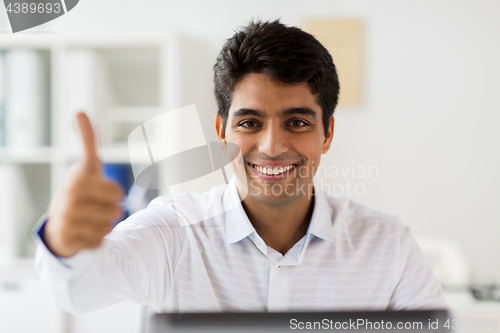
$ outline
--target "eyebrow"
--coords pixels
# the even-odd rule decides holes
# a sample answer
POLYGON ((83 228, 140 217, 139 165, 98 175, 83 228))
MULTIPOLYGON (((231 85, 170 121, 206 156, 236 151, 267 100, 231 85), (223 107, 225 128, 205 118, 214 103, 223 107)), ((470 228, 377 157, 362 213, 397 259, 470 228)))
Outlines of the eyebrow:
MULTIPOLYGON (((310 116, 317 120, 318 118, 317 113, 311 109, 307 107, 294 107, 281 111, 281 117, 286 117, 292 115, 298 114, 310 116)), ((265 118, 268 116, 263 112, 258 110, 246 108, 240 108, 233 113, 233 118, 241 117, 251 115, 265 118)))

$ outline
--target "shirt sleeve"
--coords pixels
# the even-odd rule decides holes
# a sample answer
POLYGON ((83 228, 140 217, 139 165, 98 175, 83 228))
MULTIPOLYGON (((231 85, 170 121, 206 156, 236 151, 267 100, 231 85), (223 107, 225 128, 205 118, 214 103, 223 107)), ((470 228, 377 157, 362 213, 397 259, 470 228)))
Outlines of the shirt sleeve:
POLYGON ((35 261, 36 269, 58 305, 66 311, 75 314, 82 314, 127 300, 140 304, 149 304, 158 309, 172 293, 174 270, 184 243, 184 233, 175 215, 163 206, 153 206, 138 212, 119 224, 105 238, 103 243, 98 249, 84 250, 69 258, 60 258, 51 253, 43 241, 43 230, 47 219, 40 221, 33 233, 37 247, 35 261))
POLYGON ((447 307, 440 283, 434 276, 430 265, 425 256, 412 235, 408 227, 400 225, 399 250, 398 269, 396 272, 396 278, 397 284, 389 301, 388 310, 422 310, 447 309, 447 307))

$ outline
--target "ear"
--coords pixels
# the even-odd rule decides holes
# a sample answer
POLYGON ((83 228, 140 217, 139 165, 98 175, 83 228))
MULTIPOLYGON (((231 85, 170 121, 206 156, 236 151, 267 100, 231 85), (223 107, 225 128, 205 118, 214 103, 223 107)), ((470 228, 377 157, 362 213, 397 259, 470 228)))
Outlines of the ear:
POLYGON ((226 155, 227 155, 227 145, 226 140, 223 129, 224 127, 224 122, 222 117, 218 114, 216 115, 215 124, 215 128, 217 136, 219 142, 219 146, 222 152, 226 155))
POLYGON ((334 133, 334 117, 332 116, 331 115, 328 130, 325 137, 323 146, 322 150, 322 154, 324 154, 328 152, 330 148, 334 133))
POLYGON ((226 141, 223 129, 224 123, 223 119, 222 118, 219 114, 216 115, 215 124, 215 128, 217 136, 219 142, 224 142, 226 141))

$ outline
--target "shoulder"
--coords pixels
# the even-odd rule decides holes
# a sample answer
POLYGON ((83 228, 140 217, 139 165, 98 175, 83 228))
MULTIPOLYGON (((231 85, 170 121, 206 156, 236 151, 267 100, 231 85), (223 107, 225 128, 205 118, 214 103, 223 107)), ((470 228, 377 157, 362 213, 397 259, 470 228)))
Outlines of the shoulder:
POLYGON ((227 185, 222 185, 211 188, 213 189, 201 193, 190 191, 186 191, 176 195, 162 195, 157 197, 151 201, 148 207, 157 207, 172 208, 172 205, 177 202, 182 202, 183 204, 195 207, 200 205, 207 206, 216 201, 220 201, 225 189, 226 189, 227 185))
POLYGON ((213 217, 219 215, 222 210, 222 198, 227 185, 217 186, 206 192, 200 193, 189 191, 183 192, 177 195, 162 195, 152 200, 144 212, 150 215, 156 215, 160 217, 167 217, 169 221, 163 221, 166 223, 172 223, 172 221, 178 225, 184 226, 207 221, 213 217))
POLYGON ((220 232, 220 228, 212 228, 221 224, 220 219, 213 218, 221 206, 221 201, 226 185, 222 185, 204 193, 184 192, 179 195, 163 195, 153 199, 147 207, 137 212, 119 224, 107 237, 111 240, 122 240, 127 239, 131 242, 146 244, 162 244, 177 258, 187 239, 191 239, 196 234, 202 233, 208 230, 220 232))
POLYGON ((366 205, 350 199, 323 192, 322 192, 329 206, 335 215, 334 218, 342 219, 343 223, 348 223, 352 225, 359 225, 365 227, 370 227, 376 225, 382 226, 389 228, 399 227, 401 224, 398 217, 395 215, 381 210, 375 209, 366 205))
POLYGON ((332 218, 333 227, 336 235, 341 234, 348 236, 353 240, 362 241, 370 240, 378 243, 383 242, 399 242, 401 234, 408 228, 401 223, 399 218, 395 215, 390 213, 375 209, 366 205, 353 200, 322 192, 328 204, 332 218))

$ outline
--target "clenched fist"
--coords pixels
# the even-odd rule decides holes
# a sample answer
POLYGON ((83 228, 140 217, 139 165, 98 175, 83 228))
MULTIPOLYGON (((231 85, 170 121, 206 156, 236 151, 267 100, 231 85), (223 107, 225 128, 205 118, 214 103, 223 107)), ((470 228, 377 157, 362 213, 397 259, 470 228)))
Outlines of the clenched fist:
POLYGON ((87 115, 83 113, 77 113, 77 121, 84 147, 84 155, 82 161, 74 167, 68 176, 61 190, 52 201, 48 210, 49 217, 44 230, 44 241, 50 250, 56 255, 62 257, 69 257, 84 249, 96 248, 100 246, 104 237, 112 230, 114 221, 122 214, 119 205, 122 195, 121 189, 116 185, 103 179, 101 173, 101 164, 97 155, 93 129, 87 115))

